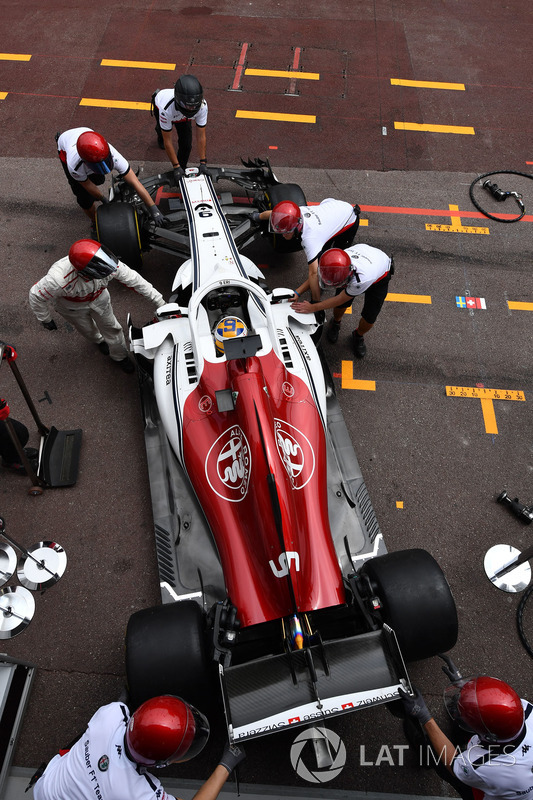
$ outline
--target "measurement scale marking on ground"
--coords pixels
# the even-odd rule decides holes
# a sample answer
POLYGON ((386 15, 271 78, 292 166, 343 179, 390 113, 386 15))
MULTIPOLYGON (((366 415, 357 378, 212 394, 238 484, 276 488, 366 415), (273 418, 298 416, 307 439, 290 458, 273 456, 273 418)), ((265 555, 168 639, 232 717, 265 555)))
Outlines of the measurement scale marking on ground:
POLYGON ((446 386, 446 395, 452 397, 467 397, 483 399, 488 399, 525 401, 524 391, 518 390, 495 389, 483 387, 474 387, 446 386))
POLYGON ((473 398, 480 400, 485 428, 485 432, 489 434, 498 434, 498 430, 493 401, 498 400, 525 401, 525 396, 523 391, 519 390, 493 389, 484 387, 474 387, 446 386, 446 395, 450 397, 473 398))

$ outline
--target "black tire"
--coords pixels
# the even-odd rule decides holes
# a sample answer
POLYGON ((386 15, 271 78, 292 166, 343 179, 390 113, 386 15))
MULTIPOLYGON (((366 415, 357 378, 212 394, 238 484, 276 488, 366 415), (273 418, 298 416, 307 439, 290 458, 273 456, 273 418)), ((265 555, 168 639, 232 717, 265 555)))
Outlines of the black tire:
POLYGON ((142 269, 142 262, 141 241, 137 214, 134 208, 128 203, 116 202, 99 206, 96 212, 96 228, 98 241, 108 247, 117 257, 131 268, 137 270, 142 269))
POLYGON ((147 699, 163 694, 176 695, 191 703, 204 713, 208 711, 213 696, 210 664, 206 650, 204 613, 195 601, 188 600, 140 610, 130 617, 126 632, 126 674, 132 711, 147 699))
POLYGON ((374 591, 382 603, 381 613, 383 620, 395 631, 401 651, 407 662, 431 657, 451 649, 457 641, 458 625, 456 606, 445 576, 437 562, 426 550, 413 549, 389 553, 369 560, 360 571, 369 577, 374 591))
MULTIPOLYGON (((298 184, 286 184, 280 183, 272 186, 265 190, 265 200, 270 211, 278 202, 289 200, 294 202, 299 206, 303 206, 307 205, 307 201, 304 192, 298 184)), ((269 237, 274 249, 279 252, 294 252, 301 249, 301 244, 294 238, 290 240, 285 240, 282 236, 271 233, 269 237)))

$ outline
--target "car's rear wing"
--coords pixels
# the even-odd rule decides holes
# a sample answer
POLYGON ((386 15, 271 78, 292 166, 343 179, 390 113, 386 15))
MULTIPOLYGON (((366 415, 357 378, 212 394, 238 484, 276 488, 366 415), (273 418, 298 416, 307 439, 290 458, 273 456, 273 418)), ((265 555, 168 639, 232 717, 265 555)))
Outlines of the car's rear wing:
POLYGON ((219 668, 226 719, 230 741, 242 741, 271 733, 277 730, 323 721, 327 718, 398 699, 400 687, 410 687, 408 675, 393 631, 386 624, 382 629, 342 639, 338 639, 280 655, 275 655, 239 665, 219 668))

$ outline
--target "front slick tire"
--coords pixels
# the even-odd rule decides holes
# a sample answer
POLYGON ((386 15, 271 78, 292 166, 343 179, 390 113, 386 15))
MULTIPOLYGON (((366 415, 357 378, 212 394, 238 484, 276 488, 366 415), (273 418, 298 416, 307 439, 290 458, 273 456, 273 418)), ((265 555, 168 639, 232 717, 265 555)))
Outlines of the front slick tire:
POLYGON ((99 206, 96 211, 96 229, 98 241, 106 246, 122 261, 132 269, 139 271, 143 267, 141 247, 141 241, 137 214, 134 208, 127 203, 115 202, 99 206))

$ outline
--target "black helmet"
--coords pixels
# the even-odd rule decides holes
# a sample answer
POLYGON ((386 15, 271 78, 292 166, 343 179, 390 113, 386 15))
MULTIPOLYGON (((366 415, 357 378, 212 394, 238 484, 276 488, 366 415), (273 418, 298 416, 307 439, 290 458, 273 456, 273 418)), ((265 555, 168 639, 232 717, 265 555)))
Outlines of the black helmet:
POLYGON ((193 117, 200 109, 203 99, 203 90, 201 84, 195 76, 189 74, 185 74, 180 77, 176 83, 174 91, 175 103, 181 112, 187 117, 193 117))

